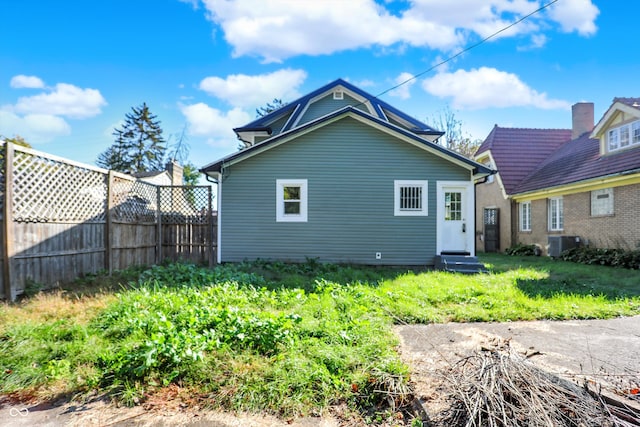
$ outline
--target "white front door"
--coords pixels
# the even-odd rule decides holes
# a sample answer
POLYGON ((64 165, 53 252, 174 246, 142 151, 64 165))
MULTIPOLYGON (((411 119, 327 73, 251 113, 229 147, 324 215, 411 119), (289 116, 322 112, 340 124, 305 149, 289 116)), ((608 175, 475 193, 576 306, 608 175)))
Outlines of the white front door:
POLYGON ((437 245, 437 254, 448 251, 457 252, 464 251, 474 256, 474 210, 473 183, 464 181, 438 181, 437 186, 437 198, 438 202, 437 211, 438 220, 437 245))

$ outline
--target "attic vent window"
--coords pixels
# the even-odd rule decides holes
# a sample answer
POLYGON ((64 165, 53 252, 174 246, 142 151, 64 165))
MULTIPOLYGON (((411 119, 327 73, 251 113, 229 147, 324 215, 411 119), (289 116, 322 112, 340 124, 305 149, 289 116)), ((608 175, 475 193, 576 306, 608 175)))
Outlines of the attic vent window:
POLYGON ((343 100, 344 98, 344 94, 342 90, 335 90, 333 93, 333 99, 336 100, 343 100))

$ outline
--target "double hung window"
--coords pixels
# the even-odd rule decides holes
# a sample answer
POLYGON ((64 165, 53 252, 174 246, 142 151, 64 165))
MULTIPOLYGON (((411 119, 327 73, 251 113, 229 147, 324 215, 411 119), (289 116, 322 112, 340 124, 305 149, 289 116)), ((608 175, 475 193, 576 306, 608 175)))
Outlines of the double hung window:
POLYGON ((276 222, 307 222, 307 204, 308 196, 306 179, 278 179, 276 182, 276 222))
POLYGON ((548 227, 550 231, 559 231, 563 230, 563 223, 564 219, 563 214, 563 201, 562 197, 548 199, 548 227))
POLYGON ((531 231, 531 201, 521 202, 519 206, 519 219, 520 231, 531 231))

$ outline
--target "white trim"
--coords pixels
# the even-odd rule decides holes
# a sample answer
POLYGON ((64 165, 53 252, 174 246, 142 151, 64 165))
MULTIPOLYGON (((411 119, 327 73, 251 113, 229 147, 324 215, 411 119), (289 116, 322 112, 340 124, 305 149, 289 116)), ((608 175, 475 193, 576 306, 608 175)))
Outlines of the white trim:
POLYGON ((592 138, 599 138, 610 126, 610 124, 614 117, 616 113, 621 112, 628 114, 632 117, 640 118, 640 111, 636 108, 627 105, 619 101, 613 103, 606 112, 596 125, 593 130, 590 136, 592 138))
MULTIPOLYGON (((402 134, 398 131, 394 130, 375 122, 371 119, 356 114, 352 112, 347 112, 334 117, 329 120, 322 120, 324 116, 318 118, 314 124, 303 130, 300 130, 295 127, 285 132, 274 137, 282 138, 275 143, 267 144, 264 148, 260 148, 261 144, 268 142, 272 138, 260 142, 252 152, 239 158, 233 159, 225 162, 226 165, 230 166, 248 159, 265 151, 272 149, 299 137, 347 117, 352 118, 371 127, 393 136, 413 146, 435 155, 472 172, 475 167, 444 153, 428 144, 414 140, 409 137, 402 134)), ((389 123, 390 126, 397 127, 397 125, 389 123)), ((326 115, 334 114, 336 112, 331 112, 326 115)), ((397 128, 405 131, 405 129, 397 128)))
MULTIPOLYGON (((316 102, 333 94, 337 90, 342 90, 344 98, 344 94, 346 94, 357 101, 361 104, 366 106, 369 115, 376 117, 375 111, 372 105, 366 98, 359 95, 351 91, 340 85, 338 85, 331 89, 321 93, 307 101, 303 109, 298 116, 290 129, 293 130, 299 126, 302 119, 311 105, 316 102)), ((332 111, 327 114, 332 114, 336 111, 332 111)), ((314 119, 316 120, 320 118, 314 119)))
MULTIPOLYGON (((293 111, 291 113, 282 127, 280 133, 282 133, 282 130, 285 130, 285 132, 289 130, 288 126, 291 121, 294 116, 295 118, 296 113, 300 107, 300 104, 297 104, 293 111)), ((277 135, 272 135, 275 136, 277 135)))
POLYGON ((276 222, 307 222, 308 218, 307 212, 308 198, 308 188, 306 179, 276 179, 276 222), (285 214, 284 188, 288 186, 291 187, 300 187, 300 212, 297 214, 285 214))
POLYGON ((394 180, 394 216, 428 216, 428 180, 394 180), (404 187, 409 187, 420 188, 421 194, 420 205, 421 205, 420 209, 413 209, 411 210, 401 209, 400 202, 400 190, 404 187))
POLYGON ((606 152, 616 152, 630 148, 639 145, 640 141, 633 141, 633 128, 639 126, 640 120, 633 120, 635 121, 628 122, 609 128, 605 134, 605 141, 606 152), (626 132, 626 140, 623 140, 623 132, 626 132), (614 146, 612 146, 612 142, 616 142, 614 146))
POLYGON ((532 218, 531 211, 531 200, 518 203, 519 207, 518 211, 519 213, 519 231, 526 232, 531 232, 531 222, 532 218), (527 209, 528 217, 527 216, 528 223, 528 228, 524 228, 524 214, 523 209, 525 205, 529 207, 527 209))
POLYGON ((563 197, 561 196, 559 197, 554 197, 548 198, 548 204, 547 208, 548 212, 548 218, 547 231, 564 231, 564 210, 563 197), (556 210, 557 208, 557 217, 556 219, 559 227, 553 228, 552 225, 552 209, 553 201, 557 203, 556 210), (559 224, 561 218, 562 220, 562 224, 559 224))
POLYGON ((220 264, 222 259, 222 250, 221 239, 222 231, 221 233, 222 227, 222 208, 221 210, 222 205, 221 201, 222 197, 222 174, 219 174, 218 178, 217 199, 217 246, 216 250, 217 254, 217 263, 220 264))
POLYGON ((471 256, 475 256, 475 195, 473 183, 468 181, 436 181, 436 204, 437 218, 436 222, 437 226, 436 237, 436 254, 440 254, 443 249, 443 243, 442 228, 444 224, 444 205, 442 202, 444 198, 444 187, 461 187, 465 189, 466 216, 465 220, 467 225, 465 235, 466 236, 465 249, 471 256))

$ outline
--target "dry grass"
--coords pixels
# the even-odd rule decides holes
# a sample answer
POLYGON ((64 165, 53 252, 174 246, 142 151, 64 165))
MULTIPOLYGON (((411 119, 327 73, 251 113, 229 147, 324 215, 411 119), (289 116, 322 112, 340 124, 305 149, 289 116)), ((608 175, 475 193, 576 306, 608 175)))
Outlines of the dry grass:
POLYGON ((41 323, 64 319, 71 319, 78 324, 85 324, 95 317, 97 313, 111 303, 116 300, 117 296, 113 294, 100 293, 90 296, 80 296, 68 293, 62 290, 57 290, 50 292, 41 292, 30 298, 14 304, 10 304, 5 302, 0 305, 0 333, 4 332, 4 328, 17 323, 41 323))

